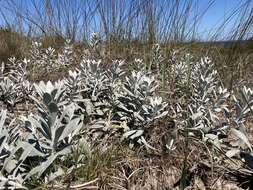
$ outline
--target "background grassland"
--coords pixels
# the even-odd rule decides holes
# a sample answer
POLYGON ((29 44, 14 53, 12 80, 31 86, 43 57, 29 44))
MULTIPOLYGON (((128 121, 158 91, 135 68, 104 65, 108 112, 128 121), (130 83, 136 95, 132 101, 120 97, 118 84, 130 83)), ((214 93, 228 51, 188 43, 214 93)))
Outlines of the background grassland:
POLYGON ((235 80, 248 75, 251 71, 251 58, 253 43, 251 40, 251 35, 253 23, 253 5, 250 0, 242 1, 232 10, 227 11, 226 15, 222 21, 221 20, 209 34, 204 36, 198 33, 201 28, 201 21, 216 2, 215 0, 207 0, 205 4, 201 8, 199 0, 174 0, 170 1, 162 0, 125 0, 121 1, 109 0, 82 1, 78 0, 71 1, 67 0, 44 0, 40 1, 32 0, 6 0, 0 2, 1 6, 0 11, 2 20, 0 34, 0 61, 6 62, 9 57, 14 56, 18 58, 25 57, 32 41, 37 40, 42 41, 43 46, 47 47, 51 46, 59 50, 64 45, 64 39, 71 39, 76 45, 76 52, 83 52, 83 48, 88 48, 91 34, 93 31, 99 33, 103 45, 98 48, 99 55, 105 59, 109 59, 122 58, 128 60, 138 57, 149 63, 150 61, 152 45, 159 42, 163 50, 163 54, 164 58, 168 57, 172 49, 178 49, 193 53, 197 56, 209 55, 214 59, 220 72, 221 77, 224 78, 225 83, 231 89, 235 80))

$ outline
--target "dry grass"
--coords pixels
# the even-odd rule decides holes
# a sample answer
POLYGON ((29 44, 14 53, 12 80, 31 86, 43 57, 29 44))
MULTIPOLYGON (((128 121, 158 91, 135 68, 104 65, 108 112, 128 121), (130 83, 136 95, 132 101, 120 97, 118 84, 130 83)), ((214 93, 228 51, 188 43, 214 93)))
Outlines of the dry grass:
MULTIPOLYGON (((127 145, 117 144, 113 145, 105 151, 101 151, 101 147, 93 148, 92 154, 85 154, 88 155, 82 163, 83 165, 70 173, 53 181, 49 184, 45 184, 36 189, 71 189, 79 190, 83 189, 120 190, 171 190, 169 189, 180 190, 179 186, 185 157, 185 136, 179 135, 176 143, 177 149, 168 153, 163 152, 162 146, 156 147, 159 151, 148 150, 143 146, 130 150, 127 145)), ((249 170, 245 170, 243 163, 239 160, 231 160, 223 156, 216 157, 219 151, 212 148, 213 147, 194 138, 189 138, 187 151, 188 151, 186 166, 186 190, 234 190, 251 189, 252 181, 250 177, 251 173, 249 170)), ((76 150, 70 157, 68 162, 60 164, 66 166, 72 162, 82 153, 88 151, 82 148, 76 150)), ((162 136, 161 131, 157 130, 156 137, 162 136)), ((158 138, 156 142, 161 140, 158 138)))
MULTIPOLYGON (((59 179, 51 184, 40 188, 43 189, 62 189, 66 188, 71 189, 102 189, 106 190, 113 189, 122 190, 135 189, 154 190, 179 189, 178 183, 180 179, 183 163, 183 146, 182 148, 183 140, 179 140, 177 144, 178 148, 177 150, 169 155, 165 156, 150 154, 142 147, 138 148, 138 150, 132 151, 125 147, 117 147, 117 152, 109 150, 105 155, 97 152, 96 156, 91 157, 85 162, 83 167, 79 168, 77 172, 64 178, 59 179), (87 168, 91 174, 87 179, 87 168), (79 186, 81 188, 74 188, 79 186)), ((222 160, 216 161, 211 159, 205 146, 201 143, 192 140, 190 142, 189 153, 187 163, 188 178, 186 190, 204 190, 208 189, 213 190, 238 190, 243 189, 239 187, 240 183, 236 181, 236 178, 228 171, 237 170, 239 163, 234 163, 227 160, 226 161, 222 160)))
POLYGON ((0 29, 0 62, 7 62, 8 58, 14 56, 18 58, 22 57, 26 51, 26 49, 27 45, 25 45, 26 41, 24 37, 21 35, 17 33, 11 31, 7 29, 0 29))

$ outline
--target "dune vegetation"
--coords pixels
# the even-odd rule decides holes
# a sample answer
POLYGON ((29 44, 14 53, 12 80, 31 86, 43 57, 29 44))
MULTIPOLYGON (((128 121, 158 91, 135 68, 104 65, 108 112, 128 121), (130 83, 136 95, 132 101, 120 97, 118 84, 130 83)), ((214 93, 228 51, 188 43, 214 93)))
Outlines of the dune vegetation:
POLYGON ((216 1, 208 1, 204 8, 198 10, 198 1, 184 0, 175 1, 155 0, 124 0, 120 1, 108 0, 87 1, 51 0, 38 1, 32 0, 0 1, 0 12, 4 21, 0 33, 0 185, 0 189, 150 189, 158 190, 173 189, 221 189, 253 189, 253 137, 251 128, 253 111, 252 64, 252 44, 250 36, 252 29, 253 8, 251 1, 245 1, 232 11, 216 29, 203 41, 198 34, 200 21, 216 1), (229 33, 222 33, 232 18, 234 25, 229 33))

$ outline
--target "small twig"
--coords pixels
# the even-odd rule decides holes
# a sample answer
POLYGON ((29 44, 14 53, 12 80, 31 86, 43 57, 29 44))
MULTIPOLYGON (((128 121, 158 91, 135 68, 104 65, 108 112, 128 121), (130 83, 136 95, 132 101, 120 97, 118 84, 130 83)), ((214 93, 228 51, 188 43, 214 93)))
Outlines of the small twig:
POLYGON ((140 167, 142 168, 139 168, 132 172, 127 178, 128 181, 134 174, 140 170, 141 170, 145 167, 140 167))
POLYGON ((70 186, 70 188, 81 188, 96 182, 100 179, 98 178, 97 178, 93 180, 85 183, 73 186, 70 186))
MULTIPOLYGON (((100 178, 97 178, 93 180, 82 184, 71 186, 68 187, 68 189, 82 190, 83 189, 99 189, 99 187, 97 186, 88 186, 91 185, 93 183, 97 182, 99 179, 100 178)), ((65 187, 63 186, 57 185, 52 186, 55 188, 65 189, 65 187)))

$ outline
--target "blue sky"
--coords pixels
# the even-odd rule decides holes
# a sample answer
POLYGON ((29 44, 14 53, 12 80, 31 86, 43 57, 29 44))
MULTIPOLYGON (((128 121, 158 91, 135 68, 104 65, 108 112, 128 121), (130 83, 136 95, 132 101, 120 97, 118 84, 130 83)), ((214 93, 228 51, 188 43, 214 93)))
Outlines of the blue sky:
MULTIPOLYGON (((222 22, 226 22, 225 21, 232 12, 241 5, 243 0, 215 0, 213 4, 208 10, 203 18, 200 26, 200 30, 199 32, 200 34, 204 33, 204 36, 206 33, 207 37, 209 32, 212 33, 212 32, 217 30, 217 27, 221 25, 222 22)), ((232 20, 227 23, 226 28, 223 28, 222 32, 226 33, 230 32, 231 27, 232 27, 235 20, 232 20)), ((200 0, 200 6, 204 6, 207 4, 208 0, 200 0)))
MULTIPOLYGON (((247 0, 213 0, 215 2, 212 5, 208 10, 199 23, 199 28, 197 32, 199 37, 204 40, 208 38, 210 33, 217 31, 218 26, 219 26, 227 19, 229 15, 231 15, 232 11, 239 7, 239 6, 245 2, 247 2, 247 0)), ((220 28, 219 32, 223 34, 223 36, 227 35, 230 32, 234 22, 236 22, 235 20, 231 20, 230 22, 226 24, 226 28, 220 28)), ((197 3, 198 10, 201 12, 202 11, 206 8, 208 3, 212 0, 195 0, 197 3)), ((14 0, 14 2, 22 2, 23 5, 29 4, 30 0, 14 0)), ((2 5, 6 5, 7 0, 0 0, 0 9, 2 5)), ((4 21, 0 14, 0 25, 3 25, 4 21)), ((8 13, 4 12, 10 18, 12 18, 11 13, 11 12, 8 13)), ((38 4, 38 2, 42 2, 42 4, 44 0, 35 0, 38 4)), ((68 0, 71 1, 76 1, 74 0, 68 0)), ((89 1, 87 0, 82 0, 85 1, 89 1)), ((55 0, 51 0, 52 2, 55 0)))

